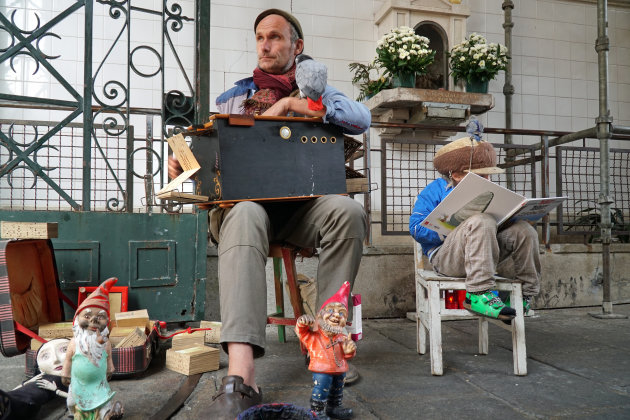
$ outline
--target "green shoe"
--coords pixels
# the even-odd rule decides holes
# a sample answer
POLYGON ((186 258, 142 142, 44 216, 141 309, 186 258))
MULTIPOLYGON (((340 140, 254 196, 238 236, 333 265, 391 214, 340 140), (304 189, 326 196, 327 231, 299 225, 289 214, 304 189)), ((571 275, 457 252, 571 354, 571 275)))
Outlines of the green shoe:
MULTIPOLYGON (((528 316, 533 315, 533 311, 534 312, 531 308, 531 302, 532 296, 524 296, 523 301, 523 308, 524 316, 528 316)), ((510 301, 511 295, 509 295, 506 300, 505 303, 506 306, 511 307, 510 301)))
POLYGON ((509 321, 516 316, 516 310, 505 305, 498 296, 496 296, 491 292, 489 291, 482 294, 475 294, 467 292, 463 307, 476 314, 505 321, 509 321))

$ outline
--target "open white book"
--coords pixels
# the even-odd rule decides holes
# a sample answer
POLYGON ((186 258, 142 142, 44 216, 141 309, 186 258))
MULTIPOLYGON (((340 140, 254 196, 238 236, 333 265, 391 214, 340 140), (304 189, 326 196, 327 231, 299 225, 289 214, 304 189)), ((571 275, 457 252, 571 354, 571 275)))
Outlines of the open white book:
POLYGON ((473 173, 468 173, 437 207, 424 219, 421 225, 435 231, 441 236, 445 237, 462 222, 472 215, 479 213, 485 213, 493 216, 499 225, 509 221, 524 220, 534 222, 540 219, 563 202, 568 197, 528 198, 501 186, 487 179, 473 173))

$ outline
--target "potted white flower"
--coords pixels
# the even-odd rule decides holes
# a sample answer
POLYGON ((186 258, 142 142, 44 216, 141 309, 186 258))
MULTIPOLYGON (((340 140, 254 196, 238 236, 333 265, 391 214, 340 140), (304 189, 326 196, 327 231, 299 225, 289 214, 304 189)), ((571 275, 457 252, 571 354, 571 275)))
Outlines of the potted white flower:
POLYGON ((499 71, 506 69, 507 61, 509 58, 507 48, 501 44, 495 43, 488 43, 485 37, 476 33, 472 33, 461 43, 454 46, 449 53, 451 74, 456 82, 460 80, 467 82, 467 92, 474 92, 487 93, 488 86, 488 82, 496 77, 499 71))
POLYGON ((425 37, 417 35, 411 27, 404 26, 393 29, 382 37, 378 42, 376 50, 377 56, 376 60, 392 76, 392 87, 415 87, 415 76, 426 73, 428 67, 434 60, 435 52, 429 48, 429 39, 425 37))

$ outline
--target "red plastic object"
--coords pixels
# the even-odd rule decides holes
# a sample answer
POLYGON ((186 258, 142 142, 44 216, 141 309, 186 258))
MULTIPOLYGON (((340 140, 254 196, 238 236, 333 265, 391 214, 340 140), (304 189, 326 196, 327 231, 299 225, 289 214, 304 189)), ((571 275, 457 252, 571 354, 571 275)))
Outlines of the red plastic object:
POLYGON ((445 309, 458 309, 457 295, 457 291, 451 290, 445 290, 445 309))
POLYGON ((457 290, 457 300, 458 308, 460 309, 464 309, 464 306, 463 306, 466 296, 466 290, 457 290))

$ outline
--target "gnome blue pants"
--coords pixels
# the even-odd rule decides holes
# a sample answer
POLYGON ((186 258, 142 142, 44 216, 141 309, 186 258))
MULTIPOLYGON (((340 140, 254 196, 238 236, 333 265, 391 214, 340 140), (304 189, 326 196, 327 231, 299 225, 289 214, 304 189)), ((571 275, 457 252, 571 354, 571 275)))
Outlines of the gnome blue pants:
MULTIPOLYGON (((343 373, 336 375, 321 373, 313 373, 313 387, 311 399, 317 401, 330 401, 341 402, 346 373, 343 373)), ((338 403, 333 405, 339 405, 338 403)))

